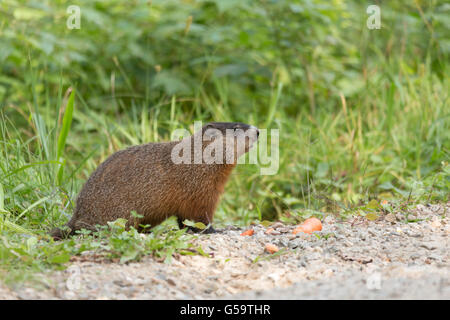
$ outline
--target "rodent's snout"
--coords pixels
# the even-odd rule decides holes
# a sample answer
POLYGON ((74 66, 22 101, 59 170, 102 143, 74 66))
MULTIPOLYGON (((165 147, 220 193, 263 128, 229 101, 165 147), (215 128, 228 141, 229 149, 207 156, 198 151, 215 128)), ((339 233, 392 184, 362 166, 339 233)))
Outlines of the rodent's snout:
POLYGON ((250 126, 250 130, 254 130, 256 133, 257 139, 259 136, 259 129, 258 128, 254 126, 250 126))

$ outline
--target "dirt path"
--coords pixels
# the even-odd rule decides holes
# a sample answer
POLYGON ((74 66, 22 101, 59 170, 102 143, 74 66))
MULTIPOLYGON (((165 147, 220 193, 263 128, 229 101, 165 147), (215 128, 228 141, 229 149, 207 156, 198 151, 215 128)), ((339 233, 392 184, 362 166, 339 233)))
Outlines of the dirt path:
POLYGON ((267 236, 264 226, 253 226, 256 233, 252 236, 240 236, 242 230, 230 227, 219 234, 201 235, 194 241, 212 256, 176 256, 170 265, 158 262, 149 257, 140 262, 123 265, 112 263, 99 263, 94 261, 74 262, 68 270, 42 276, 43 288, 23 288, 10 289, 0 285, 0 298, 37 299, 47 298, 66 299, 215 299, 219 298, 274 299, 316 299, 389 298, 450 299, 449 260, 450 202, 445 205, 419 205, 409 217, 421 221, 407 223, 401 222, 405 218, 401 214, 389 215, 373 221, 362 218, 341 222, 330 216, 323 221, 323 230, 316 235, 292 234, 293 226, 275 225, 275 232, 267 236), (284 254, 269 259, 270 255, 264 252, 265 243, 272 243, 285 250, 284 254))

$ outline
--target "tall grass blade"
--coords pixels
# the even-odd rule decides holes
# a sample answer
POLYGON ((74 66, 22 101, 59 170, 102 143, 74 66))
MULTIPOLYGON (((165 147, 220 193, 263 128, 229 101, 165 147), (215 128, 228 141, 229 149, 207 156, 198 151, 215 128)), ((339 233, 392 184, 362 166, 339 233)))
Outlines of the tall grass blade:
POLYGON ((58 186, 59 184, 60 186, 63 179, 63 172, 65 165, 65 160, 62 158, 64 151, 68 134, 69 133, 73 117, 74 101, 75 93, 75 89, 73 89, 69 97, 66 108, 64 114, 62 126, 60 133, 58 137, 57 150, 57 160, 64 162, 59 166, 57 177, 58 186))

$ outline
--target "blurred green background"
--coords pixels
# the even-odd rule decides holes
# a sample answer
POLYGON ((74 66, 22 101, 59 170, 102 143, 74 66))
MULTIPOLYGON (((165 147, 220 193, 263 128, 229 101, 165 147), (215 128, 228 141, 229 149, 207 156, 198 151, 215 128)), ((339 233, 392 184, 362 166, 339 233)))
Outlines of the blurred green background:
POLYGON ((45 233, 50 227, 62 225, 71 215, 73 203, 83 183, 100 162, 115 151, 130 145, 170 139, 170 132, 176 128, 191 128, 194 121, 241 121, 263 128, 280 130, 280 165, 277 175, 261 176, 257 165, 237 166, 216 215, 218 223, 247 224, 254 220, 297 219, 313 214, 320 215, 326 212, 345 214, 373 200, 424 202, 449 200, 449 99, 450 5, 444 1, 359 1, 355 0, 255 1, 242 0, 180 1, 70 1, 52 0, 28 1, 2 0, 0 4, 0 202, 1 228, 45 233), (381 30, 367 28, 367 6, 377 3, 381 10, 381 30), (81 8, 81 29, 70 29, 65 25, 71 14, 66 11, 70 4, 81 8), (74 88, 73 105, 69 98, 69 88, 74 88))

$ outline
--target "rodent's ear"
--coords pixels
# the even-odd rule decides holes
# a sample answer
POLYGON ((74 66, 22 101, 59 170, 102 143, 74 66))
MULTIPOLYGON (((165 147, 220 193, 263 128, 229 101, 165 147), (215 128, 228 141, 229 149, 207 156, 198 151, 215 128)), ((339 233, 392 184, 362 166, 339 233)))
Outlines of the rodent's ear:
POLYGON ((203 129, 203 132, 205 132, 209 129, 211 128, 215 128, 215 126, 211 123, 207 123, 209 124, 204 125, 202 129, 203 129))
POLYGON ((205 125, 205 129, 213 128, 217 129, 217 127, 216 123, 209 123, 205 125))
POLYGON ((211 127, 208 128, 208 127, 205 128, 204 137, 207 139, 209 139, 221 136, 222 134, 222 132, 214 127, 215 126, 211 126, 211 127))

